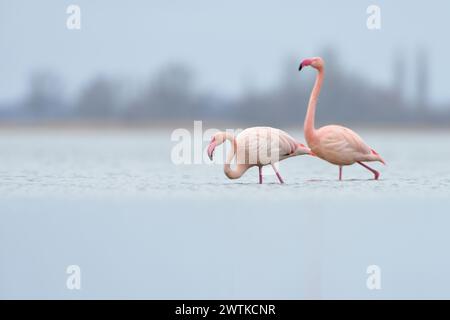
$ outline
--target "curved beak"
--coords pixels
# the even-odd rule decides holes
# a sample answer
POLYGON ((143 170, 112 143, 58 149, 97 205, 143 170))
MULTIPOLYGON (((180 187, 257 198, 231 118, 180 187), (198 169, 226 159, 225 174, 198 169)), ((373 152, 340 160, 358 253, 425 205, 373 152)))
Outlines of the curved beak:
POLYGON ((208 147, 207 152, 208 156, 211 161, 213 160, 213 155, 216 145, 215 139, 212 139, 208 147))
POLYGON ((299 71, 303 70, 301 69, 312 64, 312 59, 306 59, 302 61, 299 67, 299 71))

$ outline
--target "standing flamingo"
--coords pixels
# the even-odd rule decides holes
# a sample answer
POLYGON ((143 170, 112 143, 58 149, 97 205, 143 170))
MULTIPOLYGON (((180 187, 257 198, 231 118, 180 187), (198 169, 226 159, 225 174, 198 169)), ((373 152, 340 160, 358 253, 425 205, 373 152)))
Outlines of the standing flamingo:
POLYGON ((263 177, 262 174, 262 167, 271 163, 271 165, 281 183, 285 183, 275 166, 275 163, 291 157, 306 154, 311 154, 311 150, 303 144, 299 143, 287 133, 278 129, 267 127, 252 127, 244 130, 235 137, 229 132, 218 132, 212 138, 207 150, 208 156, 212 161, 214 151, 216 147, 222 144, 227 140, 231 142, 232 148, 228 154, 224 167, 224 172, 227 177, 231 179, 239 179, 250 167, 257 166, 259 169, 259 183, 262 184, 263 177), (230 163, 236 155, 236 168, 232 170, 230 163))
POLYGON ((342 167, 346 165, 351 165, 356 162, 374 174, 374 179, 378 180, 380 173, 362 162, 379 161, 384 164, 386 163, 377 152, 372 149, 364 142, 360 136, 353 131, 345 127, 336 125, 330 125, 315 129, 314 120, 315 122, 315 113, 317 102, 324 76, 324 63, 323 58, 317 57, 303 60, 299 67, 299 71, 304 67, 310 66, 314 68, 318 71, 314 87, 311 94, 304 124, 304 134, 308 145, 314 154, 323 159, 331 163, 339 166, 339 180, 342 180, 342 167))

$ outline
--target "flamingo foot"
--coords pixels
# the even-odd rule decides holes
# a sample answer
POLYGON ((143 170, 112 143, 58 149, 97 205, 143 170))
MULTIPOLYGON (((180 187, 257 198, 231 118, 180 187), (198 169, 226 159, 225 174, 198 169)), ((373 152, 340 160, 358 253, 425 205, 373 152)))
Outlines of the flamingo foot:
POLYGON ((374 174, 374 180, 378 180, 380 175, 380 173, 378 171, 374 170, 375 171, 374 174))
POLYGON ((259 184, 262 184, 263 183, 262 168, 260 165, 259 170, 259 184))
POLYGON ((365 168, 370 171, 374 174, 374 180, 378 180, 380 176, 380 173, 376 170, 363 163, 359 161, 357 163, 359 164, 365 168))
POLYGON ((339 181, 342 181, 342 166, 339 166, 339 181))

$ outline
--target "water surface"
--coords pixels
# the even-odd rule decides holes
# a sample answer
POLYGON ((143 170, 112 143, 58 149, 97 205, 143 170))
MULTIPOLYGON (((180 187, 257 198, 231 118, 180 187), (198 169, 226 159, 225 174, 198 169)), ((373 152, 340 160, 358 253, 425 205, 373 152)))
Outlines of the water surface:
POLYGON ((0 131, 0 298, 284 298, 450 298, 448 269, 450 262, 447 246, 449 242, 450 131, 410 131, 360 132, 366 141, 382 154, 389 165, 372 164, 381 174, 381 181, 372 181, 370 172, 358 166, 344 168, 344 181, 337 181, 337 168, 315 158, 304 156, 284 161, 279 169, 286 183, 281 186, 268 168, 264 185, 257 185, 257 169, 251 169, 242 179, 231 181, 224 176, 221 165, 207 163, 194 165, 174 165, 171 161, 171 148, 175 145, 166 131, 0 131), (82 289, 74 292, 66 288, 66 266, 78 264, 82 271, 82 289), (366 267, 374 263, 382 269, 382 289, 371 291, 366 288, 366 267))

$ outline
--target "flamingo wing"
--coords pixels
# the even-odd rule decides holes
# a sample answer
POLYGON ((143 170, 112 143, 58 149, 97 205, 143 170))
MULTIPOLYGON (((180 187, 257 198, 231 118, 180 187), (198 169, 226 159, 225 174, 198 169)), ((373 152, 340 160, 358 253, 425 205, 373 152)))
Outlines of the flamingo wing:
POLYGON ((281 130, 269 127, 253 127, 244 130, 237 136, 238 149, 240 152, 239 158, 243 161, 245 154, 245 163, 256 165, 265 165, 276 162, 283 159, 288 155, 296 151, 297 143, 294 139, 285 132, 281 130))
POLYGON ((318 131, 320 138, 321 151, 320 153, 324 155, 326 159, 333 163, 344 164, 350 164, 361 160, 366 156, 372 153, 371 149, 363 140, 359 135, 350 129, 340 126, 331 125, 331 126, 322 127, 318 131))

